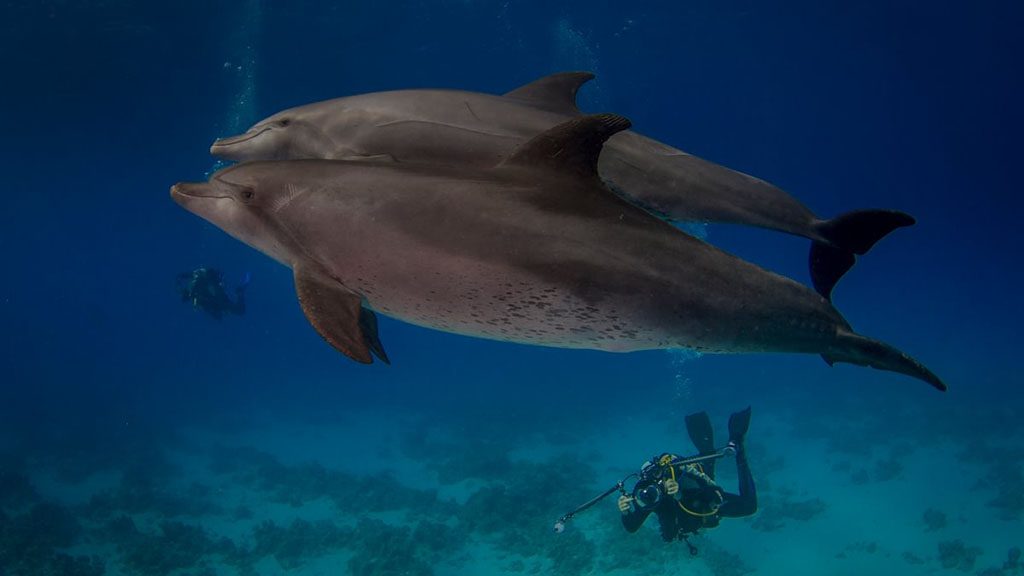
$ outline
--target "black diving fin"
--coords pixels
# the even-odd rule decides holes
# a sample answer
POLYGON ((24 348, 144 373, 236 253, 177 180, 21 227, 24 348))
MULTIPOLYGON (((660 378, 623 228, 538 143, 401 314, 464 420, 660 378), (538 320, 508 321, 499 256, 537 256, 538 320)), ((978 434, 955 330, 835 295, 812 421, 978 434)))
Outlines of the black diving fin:
MULTIPOLYGON (((697 449, 699 454, 703 456, 717 452, 714 443, 714 434, 710 419, 706 412, 702 411, 700 412, 688 415, 685 419, 687 430, 692 443, 697 449)), ((709 460, 703 464, 705 472, 709 477, 714 478, 715 466, 715 460, 709 460)))
POLYGON ((751 408, 750 407, 732 414, 730 417, 728 425, 729 431, 729 441, 736 444, 738 447, 742 445, 749 427, 751 416, 751 408))

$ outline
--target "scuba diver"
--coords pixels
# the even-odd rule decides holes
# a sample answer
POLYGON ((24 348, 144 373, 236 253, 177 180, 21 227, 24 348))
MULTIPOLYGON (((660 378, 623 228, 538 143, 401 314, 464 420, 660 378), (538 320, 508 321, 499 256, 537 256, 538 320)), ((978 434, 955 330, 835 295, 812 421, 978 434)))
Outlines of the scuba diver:
POLYGON ((706 411, 686 416, 687 432, 700 454, 683 458, 666 452, 644 463, 639 473, 630 474, 600 494, 560 517, 554 524, 554 533, 563 533, 567 523, 579 513, 590 508, 617 490, 620 494, 618 504, 624 528, 631 533, 636 532, 652 512, 658 517, 662 539, 668 542, 678 539, 686 543, 691 555, 696 555, 698 550, 687 538, 702 528, 717 527, 721 518, 749 516, 757 511, 757 497, 745 450, 745 437, 749 426, 751 411, 749 407, 731 415, 729 421, 729 443, 721 449, 715 449, 712 426, 706 411), (715 461, 732 454, 737 460, 739 494, 726 492, 715 481, 715 461), (631 493, 626 493, 625 484, 632 477, 638 478, 631 493))
POLYGON ((217 269, 201 267, 189 272, 177 274, 177 286, 183 302, 191 302, 193 307, 206 312, 218 320, 226 313, 241 315, 245 313, 244 292, 250 282, 250 276, 247 272, 243 280, 235 290, 235 297, 233 301, 228 295, 224 283, 222 273, 217 269))
POLYGON ((718 525, 721 518, 750 516, 757 511, 757 500, 754 482, 747 460, 744 443, 752 410, 748 409, 730 415, 729 424, 729 443, 720 451, 715 451, 710 420, 705 411, 687 416, 686 423, 690 437, 701 455, 695 458, 681 458, 671 454, 663 454, 644 463, 639 474, 639 478, 630 496, 623 491, 617 502, 624 528, 631 533, 636 532, 652 512, 658 517, 662 539, 669 543, 677 538, 686 542, 692 554, 696 554, 696 549, 687 538, 702 528, 712 528, 718 525), (738 494, 724 491, 714 480, 715 458, 701 460, 702 456, 735 454, 738 476, 738 494))

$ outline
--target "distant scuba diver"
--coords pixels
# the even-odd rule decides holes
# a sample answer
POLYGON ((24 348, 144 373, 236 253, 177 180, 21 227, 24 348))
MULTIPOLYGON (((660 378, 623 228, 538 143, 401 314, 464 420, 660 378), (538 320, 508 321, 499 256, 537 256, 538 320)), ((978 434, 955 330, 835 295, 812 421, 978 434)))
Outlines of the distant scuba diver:
POLYGON ((603 493, 563 516, 554 524, 555 533, 565 530, 565 523, 577 513, 590 507, 615 491, 619 491, 618 507, 622 515, 623 526, 630 533, 636 532, 652 512, 659 520, 661 536, 667 542, 679 539, 686 543, 691 554, 697 554, 697 549, 687 538, 702 528, 712 528, 718 525, 721 518, 750 516, 757 511, 756 490, 745 452, 745 438, 752 412, 749 408, 733 414, 729 420, 729 443, 721 449, 715 449, 711 424, 706 411, 687 416, 686 423, 691 440, 698 449, 699 456, 681 457, 666 453, 645 462, 639 473, 633 473, 603 493), (737 463, 739 494, 726 492, 714 481, 716 460, 734 453, 737 463), (625 481, 634 476, 639 477, 630 495, 624 488, 625 481))
POLYGON ((226 313, 241 315, 245 314, 245 306, 244 293, 251 279, 247 272, 240 285, 235 288, 235 296, 234 301, 229 297, 223 281, 223 275, 218 269, 201 267, 192 271, 178 274, 177 279, 177 286, 183 302, 190 302, 195 309, 202 310, 219 320, 226 313))
MULTIPOLYGON (((724 450, 735 453, 738 474, 739 494, 727 493, 714 481, 714 459, 703 462, 688 462, 672 454, 665 454, 644 463, 631 496, 621 495, 618 501, 623 525, 628 532, 636 532, 651 512, 657 514, 662 538, 667 542, 679 539, 686 541, 693 554, 695 550, 687 540, 688 536, 703 528, 717 527, 721 518, 750 516, 758 510, 755 486, 746 456, 744 442, 751 415, 750 408, 731 415, 729 422, 729 442, 724 450)), ((705 411, 687 416, 686 423, 691 439, 702 455, 715 453, 711 423, 705 411)))

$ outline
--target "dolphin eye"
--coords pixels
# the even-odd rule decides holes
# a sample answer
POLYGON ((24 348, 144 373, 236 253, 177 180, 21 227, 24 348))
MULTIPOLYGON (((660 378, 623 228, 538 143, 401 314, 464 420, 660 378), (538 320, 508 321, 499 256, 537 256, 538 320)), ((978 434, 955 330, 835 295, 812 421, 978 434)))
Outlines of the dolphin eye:
POLYGON ((241 191, 241 195, 244 200, 251 200, 254 198, 255 194, 254 190, 251 188, 246 188, 241 191))
POLYGON ((279 127, 287 127, 292 122, 288 119, 283 119, 278 122, 279 127))

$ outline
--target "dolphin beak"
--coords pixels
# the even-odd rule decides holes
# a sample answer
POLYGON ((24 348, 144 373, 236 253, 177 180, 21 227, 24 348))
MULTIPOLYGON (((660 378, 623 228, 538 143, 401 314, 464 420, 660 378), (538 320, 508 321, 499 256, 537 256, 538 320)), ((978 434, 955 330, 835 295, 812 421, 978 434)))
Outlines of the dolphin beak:
POLYGON ((212 150, 218 147, 223 147, 230 146, 237 143, 244 141, 252 137, 247 134, 238 135, 224 138, 218 138, 211 146, 211 150, 212 150))
POLYGON ((231 152, 230 147, 243 143, 260 135, 269 130, 269 127, 260 127, 262 128, 250 130, 242 134, 218 139, 210 146, 210 153, 215 156, 224 156, 231 152))
POLYGON ((222 157, 230 152, 230 146, 240 141, 245 135, 240 135, 231 137, 218 139, 212 144, 209 151, 211 155, 218 157, 222 157))
POLYGON ((170 192, 172 197, 191 196, 189 197, 203 196, 202 191, 201 193, 203 187, 208 187, 208 184, 204 183, 198 183, 183 182, 175 184, 171 187, 170 192))
POLYGON ((173 185, 170 190, 171 197, 178 203, 183 205, 191 200, 199 198, 207 198, 218 197, 214 192, 214 187, 207 183, 194 183, 184 182, 173 185))

